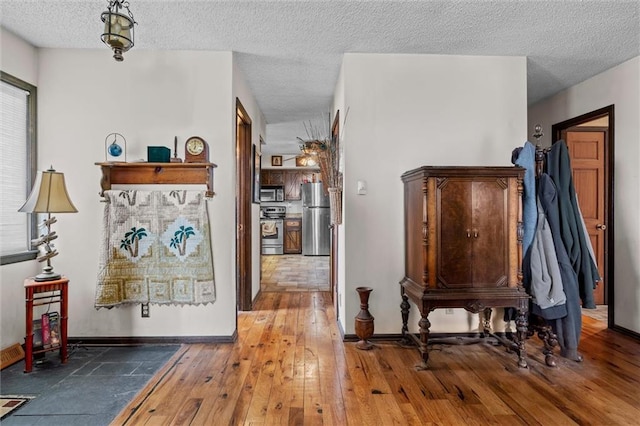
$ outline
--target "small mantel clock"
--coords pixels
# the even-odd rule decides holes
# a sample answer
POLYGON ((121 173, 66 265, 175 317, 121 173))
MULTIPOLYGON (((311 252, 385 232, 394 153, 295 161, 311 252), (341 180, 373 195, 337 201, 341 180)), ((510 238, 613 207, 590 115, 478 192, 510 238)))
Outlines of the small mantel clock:
POLYGON ((206 141, 200 137, 196 136, 192 136, 186 140, 185 147, 185 163, 209 163, 209 149, 208 145, 206 141))

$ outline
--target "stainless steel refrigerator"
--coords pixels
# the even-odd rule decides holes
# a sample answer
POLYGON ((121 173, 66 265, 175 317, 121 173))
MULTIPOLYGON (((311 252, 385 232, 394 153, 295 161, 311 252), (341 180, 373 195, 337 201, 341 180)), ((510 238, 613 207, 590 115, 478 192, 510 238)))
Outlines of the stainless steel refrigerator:
POLYGON ((307 256, 314 255, 329 255, 330 251, 330 218, 329 197, 325 192, 322 183, 304 183, 301 185, 302 203, 302 254, 307 256))

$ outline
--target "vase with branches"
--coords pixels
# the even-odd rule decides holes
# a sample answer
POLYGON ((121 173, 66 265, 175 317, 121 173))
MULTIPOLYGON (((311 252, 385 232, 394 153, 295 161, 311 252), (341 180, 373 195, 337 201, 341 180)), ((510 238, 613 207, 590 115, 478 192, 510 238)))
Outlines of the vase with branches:
POLYGON ((333 137, 330 130, 330 121, 323 118, 319 125, 311 122, 303 123, 308 137, 305 139, 298 137, 301 151, 307 156, 315 159, 320 168, 320 172, 325 189, 330 194, 331 212, 331 222, 334 224, 341 224, 341 204, 343 181, 343 177, 342 173, 339 169, 340 157, 338 136, 333 137))

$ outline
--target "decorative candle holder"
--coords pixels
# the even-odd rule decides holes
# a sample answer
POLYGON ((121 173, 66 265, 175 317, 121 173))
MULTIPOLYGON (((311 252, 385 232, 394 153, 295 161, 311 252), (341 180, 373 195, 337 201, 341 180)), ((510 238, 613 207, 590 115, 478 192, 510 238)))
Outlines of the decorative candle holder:
POLYGON ((355 318, 355 333, 360 339, 360 341, 356 343, 356 348, 363 350, 369 350, 373 348, 373 345, 367 340, 374 334, 374 318, 370 313, 368 309, 368 302, 371 291, 372 293, 372 288, 368 287, 357 287, 356 290, 358 292, 360 299, 360 311, 355 318))

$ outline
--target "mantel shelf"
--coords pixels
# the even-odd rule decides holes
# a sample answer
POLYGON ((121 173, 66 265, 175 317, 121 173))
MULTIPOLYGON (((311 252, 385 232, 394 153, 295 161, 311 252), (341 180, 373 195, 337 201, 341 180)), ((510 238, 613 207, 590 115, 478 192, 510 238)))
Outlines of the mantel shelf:
POLYGON ((100 196, 104 196, 104 191, 110 190, 112 185, 121 184, 137 185, 148 184, 203 184, 207 185, 206 197, 211 197, 215 196, 214 187, 214 169, 218 166, 213 163, 171 163, 137 162, 132 163, 120 162, 98 162, 94 164, 101 167, 102 172, 100 196))

